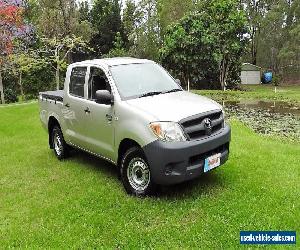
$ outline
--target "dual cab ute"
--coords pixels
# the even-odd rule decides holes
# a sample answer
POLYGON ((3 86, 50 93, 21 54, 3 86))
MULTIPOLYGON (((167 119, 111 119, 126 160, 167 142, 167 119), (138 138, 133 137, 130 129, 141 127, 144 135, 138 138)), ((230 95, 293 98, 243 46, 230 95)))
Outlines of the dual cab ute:
POLYGON ((158 185, 168 185, 183 182, 197 177, 206 172, 221 165, 228 159, 230 136, 230 127, 224 123, 224 112, 219 104, 205 97, 187 92, 182 89, 178 80, 173 79, 161 66, 152 61, 132 58, 114 58, 85 61, 72 64, 68 67, 65 80, 64 90, 43 92, 39 93, 40 118, 44 127, 48 132, 50 146, 59 160, 66 157, 71 147, 80 149, 109 161, 119 166, 121 179, 127 192, 139 196, 147 195, 153 192, 158 185))

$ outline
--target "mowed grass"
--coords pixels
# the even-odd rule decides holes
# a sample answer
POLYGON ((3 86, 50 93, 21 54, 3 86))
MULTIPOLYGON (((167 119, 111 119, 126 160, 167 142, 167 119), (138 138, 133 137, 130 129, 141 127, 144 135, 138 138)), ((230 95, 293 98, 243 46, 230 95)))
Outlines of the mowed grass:
POLYGON ((285 101, 300 104, 300 85, 281 86, 277 86, 275 91, 275 86, 268 84, 262 84, 260 85, 240 85, 243 91, 237 90, 228 90, 224 91, 220 90, 193 90, 193 92, 199 94, 207 96, 216 100, 223 101, 229 101, 252 100, 275 101, 285 101))
POLYGON ((239 230, 296 230, 299 237, 300 229, 300 144, 259 136, 237 121, 231 121, 232 129, 231 158, 226 164, 194 181, 162 189, 158 196, 141 199, 129 196, 124 191, 122 185, 118 179, 116 167, 84 153, 74 152, 71 157, 64 161, 58 161, 48 147, 47 135, 40 125, 37 104, 0 108, 0 247, 5 249, 10 247, 33 248, 108 248, 112 249, 153 248, 202 248, 206 249, 239 248, 239 230))

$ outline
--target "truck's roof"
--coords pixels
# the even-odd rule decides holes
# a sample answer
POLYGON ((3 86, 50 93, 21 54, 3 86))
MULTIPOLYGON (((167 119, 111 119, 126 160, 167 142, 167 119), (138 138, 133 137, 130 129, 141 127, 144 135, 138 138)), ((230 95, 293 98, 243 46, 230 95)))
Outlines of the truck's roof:
POLYGON ((152 61, 145 59, 140 59, 128 57, 114 57, 116 58, 112 58, 96 59, 83 61, 74 63, 69 66, 75 66, 94 65, 99 65, 108 67, 113 66, 128 64, 145 63, 153 62, 152 61))

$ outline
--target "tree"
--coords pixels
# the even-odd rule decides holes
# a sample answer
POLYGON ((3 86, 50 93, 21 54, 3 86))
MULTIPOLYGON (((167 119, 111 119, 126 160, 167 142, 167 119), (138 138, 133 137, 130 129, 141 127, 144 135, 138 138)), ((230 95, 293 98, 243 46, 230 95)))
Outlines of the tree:
POLYGON ((135 1, 131 0, 127 0, 125 3, 125 5, 123 13, 123 18, 122 20, 124 28, 124 33, 128 41, 127 46, 125 47, 130 48, 128 47, 133 46, 136 40, 136 30, 139 23, 140 17, 139 19, 139 14, 137 10, 137 5, 136 7, 135 1))
POLYGON ((255 63, 260 66, 266 69, 271 70, 276 74, 287 75, 294 72, 296 74, 299 69, 299 58, 298 56, 299 40, 297 40, 297 26, 300 22, 300 0, 283 0, 279 1, 265 0, 263 2, 265 6, 265 12, 261 17, 259 22, 260 34, 257 38, 259 42, 257 46, 255 63))
POLYGON ((117 32, 116 37, 114 42, 114 46, 113 49, 110 50, 108 54, 103 56, 104 57, 110 57, 108 58, 117 57, 121 57, 128 56, 128 53, 124 47, 124 45, 123 41, 119 32, 117 32))
POLYGON ((13 52, 13 42, 15 38, 20 37, 26 35, 27 30, 24 21, 23 17, 24 9, 21 2, 17 1, 13 1, 7 2, 2 1, 0 4, 0 63, 0 87, 1 103, 5 103, 4 91, 2 75, 2 70, 8 65, 7 59, 9 55, 13 52))
POLYGON ((91 48, 89 48, 87 44, 81 37, 77 37, 73 35, 74 36, 68 36, 63 38, 59 38, 55 37, 51 39, 47 38, 42 38, 43 44, 41 51, 44 55, 44 60, 48 60, 49 64, 53 67, 55 71, 56 87, 58 90, 60 87, 60 72, 62 68, 66 68, 66 61, 67 57, 71 52, 76 50, 80 50, 84 53, 84 50, 91 50, 91 48))
POLYGON ((189 14, 183 18, 176 24, 170 27, 165 36, 164 45, 160 51, 163 64, 177 74, 187 84, 191 79, 198 81, 205 78, 211 84, 218 79, 221 88, 225 89, 227 80, 233 69, 237 68, 236 64, 240 64, 240 59, 245 45, 246 23, 246 19, 242 11, 238 10, 238 2, 234 0, 218 0, 216 1, 204 1, 200 6, 198 12, 189 14))
POLYGON ((37 29, 39 35, 50 39, 56 37, 74 36, 81 37, 87 41, 91 38, 92 30, 91 24, 89 20, 83 19, 83 13, 82 2, 79 8, 78 7, 75 0, 37 0, 37 4, 31 4, 32 12, 31 18, 37 29))
POLYGON ((91 12, 91 21, 93 28, 95 32, 92 36, 90 44, 98 56, 103 56, 101 55, 106 54, 113 48, 113 44, 117 32, 120 32, 121 36, 123 36, 122 23, 121 24, 120 6, 117 0, 96 0, 93 5, 91 12))
POLYGON ((156 0, 141 0, 137 6, 137 11, 138 23, 137 27, 135 31, 135 36, 136 36, 134 45, 132 49, 134 55, 138 57, 146 58, 154 60, 158 60, 159 56, 159 49, 161 46, 161 34, 159 21, 158 14, 158 6, 156 0))
POLYGON ((9 68, 10 72, 18 78, 18 83, 20 90, 21 95, 23 100, 24 100, 25 94, 23 86, 23 76, 27 74, 29 74, 34 70, 38 70, 44 68, 47 63, 47 61, 39 56, 36 52, 36 51, 29 49, 24 50, 23 48, 19 49, 18 48, 14 50, 14 52, 8 57, 9 63, 10 61, 9 68))
POLYGON ((241 0, 242 3, 247 16, 249 27, 249 33, 248 33, 251 46, 250 45, 251 59, 252 64, 256 65, 257 63, 257 59, 258 49, 259 45, 262 26, 262 23, 264 19, 268 9, 269 8, 266 0, 241 0))
POLYGON ((166 1, 162 0, 158 0, 158 13, 161 29, 162 34, 166 33, 167 27, 171 24, 175 23, 178 21, 186 14, 193 9, 194 5, 193 1, 191 0, 181 1, 183 0, 172 0, 166 1))

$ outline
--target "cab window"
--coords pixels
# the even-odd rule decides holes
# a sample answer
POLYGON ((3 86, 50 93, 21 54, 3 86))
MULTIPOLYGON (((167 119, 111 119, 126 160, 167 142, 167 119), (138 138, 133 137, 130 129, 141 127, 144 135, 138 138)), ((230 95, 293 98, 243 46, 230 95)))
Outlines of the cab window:
POLYGON ((87 68, 85 67, 74 67, 72 70, 70 78, 69 91, 69 93, 75 96, 82 97, 84 97, 84 92, 85 78, 87 70, 87 68))
POLYGON ((90 70, 90 75, 88 85, 88 99, 93 100, 95 99, 95 95, 97 90, 107 90, 110 92, 111 92, 111 88, 108 80, 104 72, 104 71, 99 68, 93 67, 91 67, 90 70))

